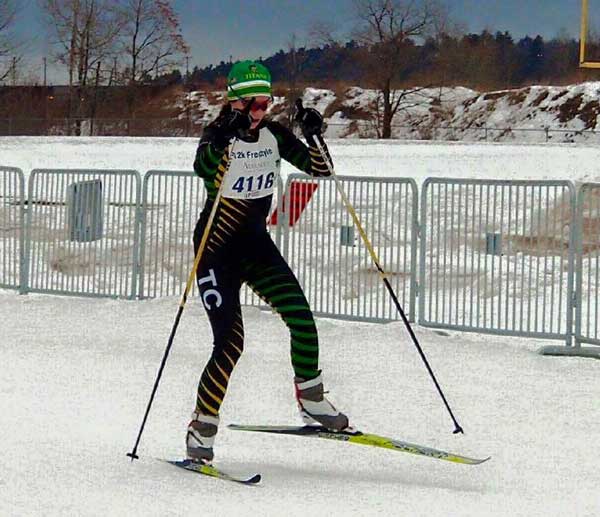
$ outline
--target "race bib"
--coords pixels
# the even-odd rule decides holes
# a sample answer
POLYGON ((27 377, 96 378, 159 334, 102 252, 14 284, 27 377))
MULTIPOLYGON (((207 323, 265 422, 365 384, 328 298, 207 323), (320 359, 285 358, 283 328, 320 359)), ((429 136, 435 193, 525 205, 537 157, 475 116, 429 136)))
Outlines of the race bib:
POLYGON ((230 155, 231 161, 223 186, 223 197, 241 199, 254 199, 272 195, 280 170, 280 157, 276 139, 267 128, 262 128, 259 133, 259 140, 255 143, 250 143, 239 140, 234 141, 230 155))

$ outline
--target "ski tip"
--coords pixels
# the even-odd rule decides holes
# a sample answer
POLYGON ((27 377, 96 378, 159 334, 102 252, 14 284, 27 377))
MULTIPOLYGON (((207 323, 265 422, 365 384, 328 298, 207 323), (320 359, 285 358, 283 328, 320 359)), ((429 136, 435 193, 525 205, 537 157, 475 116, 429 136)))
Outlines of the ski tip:
POLYGON ((491 459, 491 456, 490 456, 483 459, 467 458, 463 461, 458 462, 470 465, 479 465, 486 462, 491 459))
POLYGON ((256 474, 248 478, 240 477, 232 475, 217 468, 210 464, 207 464, 195 462, 189 459, 176 460, 170 459, 164 459, 167 463, 189 471, 213 477, 248 485, 258 484, 262 478, 261 474, 256 474))

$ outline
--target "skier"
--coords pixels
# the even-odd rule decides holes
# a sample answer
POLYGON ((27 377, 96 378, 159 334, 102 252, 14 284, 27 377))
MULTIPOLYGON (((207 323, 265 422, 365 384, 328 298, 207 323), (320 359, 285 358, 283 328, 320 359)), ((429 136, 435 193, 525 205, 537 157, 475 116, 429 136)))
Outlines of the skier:
POLYGON ((194 247, 197 254, 219 187, 222 193, 197 272, 197 284, 212 328, 214 339, 212 354, 200 378, 195 409, 186 434, 187 457, 196 462, 209 463, 214 457, 213 446, 219 423, 219 410, 225 396, 230 376, 243 350, 244 333, 239 295, 241 285, 245 283, 280 315, 289 330, 291 338, 291 360, 294 373, 295 393, 300 415, 307 425, 320 425, 331 430, 342 430, 349 427, 348 418, 331 404, 324 395, 322 374, 318 364, 319 350, 317 331, 311 310, 298 281, 268 234, 266 223, 282 158, 301 170, 313 176, 328 176, 329 171, 314 141, 314 136, 321 132, 323 119, 319 112, 311 108, 299 110, 296 118, 308 143, 308 147, 283 125, 264 117, 272 101, 271 75, 263 64, 250 61, 234 63, 227 79, 227 101, 217 118, 206 127, 198 147, 194 164, 195 173, 203 179, 207 192, 207 201, 194 230, 194 247))

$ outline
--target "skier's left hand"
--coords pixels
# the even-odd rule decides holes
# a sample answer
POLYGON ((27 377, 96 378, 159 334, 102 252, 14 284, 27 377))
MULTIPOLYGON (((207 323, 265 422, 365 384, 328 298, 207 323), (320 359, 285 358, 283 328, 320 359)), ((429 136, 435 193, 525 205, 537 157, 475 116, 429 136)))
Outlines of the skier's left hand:
POLYGON ((295 119, 299 124, 305 138, 309 139, 321 133, 323 124, 323 117, 315 108, 309 108, 299 107, 295 119))

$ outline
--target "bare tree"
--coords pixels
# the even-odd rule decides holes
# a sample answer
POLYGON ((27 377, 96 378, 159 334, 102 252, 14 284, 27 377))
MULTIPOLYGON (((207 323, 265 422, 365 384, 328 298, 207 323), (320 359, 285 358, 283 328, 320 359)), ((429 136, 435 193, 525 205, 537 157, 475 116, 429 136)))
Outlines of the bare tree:
POLYGON ((443 37, 448 37, 459 38, 468 32, 468 27, 464 22, 457 20, 452 16, 450 8, 447 4, 439 3, 434 3, 430 5, 432 17, 431 22, 431 27, 427 35, 434 38, 437 43, 440 43, 443 37))
POLYGON ((122 50, 127 59, 126 68, 126 74, 130 88, 128 103, 130 115, 134 114, 135 91, 137 86, 152 75, 157 76, 178 64, 182 64, 182 57, 189 55, 189 49, 181 34, 178 17, 172 5, 170 0, 120 0, 121 13, 124 23, 121 39, 122 50))
POLYGON ((361 48, 360 64, 367 80, 379 93, 375 108, 377 132, 380 138, 390 138, 392 119, 399 109, 407 109, 412 106, 424 86, 417 87, 409 84, 411 79, 421 67, 421 47, 416 45, 417 40, 424 40, 433 33, 437 17, 442 10, 437 0, 355 0, 355 10, 359 25, 354 35, 361 48))
POLYGON ((92 111, 92 103, 86 101, 86 97, 95 98, 95 91, 88 91, 88 85, 98 86, 98 76, 102 62, 109 62, 115 50, 115 41, 121 27, 120 19, 114 2, 109 0, 40 0, 40 4, 46 17, 52 44, 56 47, 53 56, 57 62, 66 66, 68 71, 70 92, 69 99, 69 118, 84 116, 84 110, 92 111))
POLYGON ((311 40, 318 45, 334 46, 340 44, 340 39, 335 35, 336 31, 336 24, 330 20, 317 19, 310 24, 308 31, 308 35, 311 40))
POLYGON ((54 57, 56 61, 68 67, 69 84, 86 85, 96 67, 98 62, 106 61, 115 51, 114 45, 121 26, 114 2, 107 0, 40 0, 41 6, 46 16, 51 40, 55 47, 54 57))
POLYGON ((14 37, 11 33, 11 29, 16 19, 17 9, 13 0, 2 0, 0 3, 0 82, 11 76, 16 77, 16 66, 21 57, 16 55, 17 47, 14 37))

